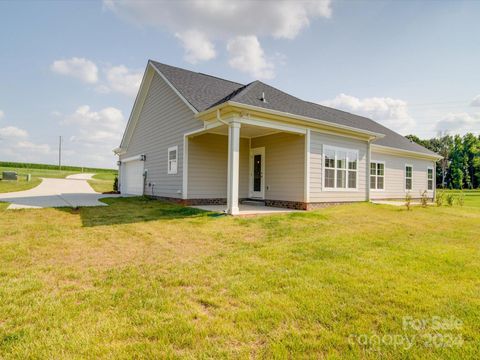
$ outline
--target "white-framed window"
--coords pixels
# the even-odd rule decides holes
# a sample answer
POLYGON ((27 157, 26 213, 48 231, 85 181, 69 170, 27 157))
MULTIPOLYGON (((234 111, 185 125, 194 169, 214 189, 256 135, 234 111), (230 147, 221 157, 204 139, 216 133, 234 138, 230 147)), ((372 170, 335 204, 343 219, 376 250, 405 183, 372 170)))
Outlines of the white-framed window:
POLYGON ((358 166, 358 151, 349 149, 338 148, 329 146, 323 146, 324 154, 323 158, 324 162, 324 189, 329 190, 357 190, 358 166))
POLYGON ((384 190, 385 184, 385 162, 373 161, 370 164, 370 189, 375 190, 384 190))
POLYGON ((178 156, 178 146, 174 146, 168 148, 168 174, 177 174, 177 166, 178 160, 177 162, 178 156))
POLYGON ((427 170, 427 188, 429 191, 433 190, 434 182, 434 177, 433 168, 429 167, 427 170))
POLYGON ((405 165, 405 190, 412 190, 413 168, 411 165, 405 165))

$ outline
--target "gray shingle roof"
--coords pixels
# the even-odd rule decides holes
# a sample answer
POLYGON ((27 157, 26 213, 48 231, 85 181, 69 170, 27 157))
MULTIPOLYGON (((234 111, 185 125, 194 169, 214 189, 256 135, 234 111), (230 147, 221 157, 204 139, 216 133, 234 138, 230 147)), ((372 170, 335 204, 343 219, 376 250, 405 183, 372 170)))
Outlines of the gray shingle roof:
POLYGON ((383 138, 375 140, 374 144, 432 155, 435 153, 409 140, 403 136, 368 118, 314 103, 302 100, 279 90, 260 81, 255 81, 246 85, 207 75, 159 63, 154 61, 150 61, 171 83, 185 98, 192 106, 200 112, 227 101, 233 101, 247 105, 251 105, 266 109, 280 111, 295 115, 299 115, 368 131, 384 134, 383 138), (261 100, 262 94, 265 94, 266 103, 261 100))

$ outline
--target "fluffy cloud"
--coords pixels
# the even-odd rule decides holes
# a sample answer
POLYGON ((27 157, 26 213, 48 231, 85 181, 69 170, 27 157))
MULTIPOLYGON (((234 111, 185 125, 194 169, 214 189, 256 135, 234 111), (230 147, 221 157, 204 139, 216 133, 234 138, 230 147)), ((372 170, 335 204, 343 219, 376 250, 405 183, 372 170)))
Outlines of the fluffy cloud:
POLYGON ((61 125, 65 127, 64 133, 69 134, 66 138, 66 142, 65 147, 73 150, 72 154, 65 157, 66 162, 74 164, 93 164, 97 166, 103 166, 110 167, 114 166, 115 159, 112 150, 120 144, 121 139, 126 123, 125 119, 121 111, 113 107, 107 107, 94 112, 87 104, 79 107, 71 114, 67 116, 61 121, 61 125))
POLYGON ((480 107, 480 95, 478 95, 471 101, 470 106, 476 107, 480 107))
POLYGON ((380 123, 389 128, 402 133, 408 133, 415 127, 415 120, 409 115, 407 102, 399 99, 380 97, 376 97, 360 99, 349 95, 341 94, 331 100, 322 101, 321 104, 350 112, 370 118, 380 123))
POLYGON ((197 63, 199 61, 204 61, 212 59, 216 56, 214 45, 202 32, 195 30, 188 30, 183 32, 174 34, 181 42, 185 50, 185 60, 193 64, 197 63))
POLYGON ((50 154, 52 151, 49 145, 47 144, 37 144, 30 141, 21 141, 16 144, 16 148, 21 151, 36 155, 43 154, 43 155, 50 154))
POLYGON ((12 126, 8 126, 6 127, 0 128, 0 138, 24 138, 28 137, 28 133, 24 130, 17 127, 12 126))
POLYGON ((450 113, 445 116, 442 120, 437 123, 436 129, 439 133, 442 132, 457 134, 464 134, 470 132, 479 133, 480 127, 480 113, 472 114, 462 112, 460 113, 450 113))
POLYGON ((134 97, 137 93, 140 86, 142 80, 143 72, 129 69, 125 65, 116 66, 110 67, 105 70, 105 74, 107 85, 102 86, 104 90, 117 92, 129 96, 134 97))
MULTIPOLYGON (((233 38, 253 36, 259 37, 268 36, 285 39, 293 39, 314 20, 320 18, 329 18, 332 13, 330 0, 305 0, 301 1, 273 0, 258 1, 254 0, 235 1, 231 0, 217 0, 213 1, 201 0, 177 1, 163 0, 151 1, 104 0, 104 7, 122 18, 141 26, 151 26, 171 31, 180 40, 186 52, 186 60, 193 63, 215 57, 215 51, 213 41, 227 41, 233 38)), ((244 72, 245 67, 241 66, 236 68, 244 72)))
POLYGON ((73 77, 81 80, 86 83, 92 84, 97 83, 98 79, 98 69, 96 64, 89 60, 84 58, 72 57, 74 58, 62 60, 56 60, 52 63, 51 68, 52 71, 59 74, 73 77))
POLYGON ((229 54, 229 65, 233 68, 247 73, 256 78, 269 79, 274 77, 274 65, 272 62, 268 61, 258 40, 255 36, 239 36, 230 40, 227 44, 227 50, 229 54))

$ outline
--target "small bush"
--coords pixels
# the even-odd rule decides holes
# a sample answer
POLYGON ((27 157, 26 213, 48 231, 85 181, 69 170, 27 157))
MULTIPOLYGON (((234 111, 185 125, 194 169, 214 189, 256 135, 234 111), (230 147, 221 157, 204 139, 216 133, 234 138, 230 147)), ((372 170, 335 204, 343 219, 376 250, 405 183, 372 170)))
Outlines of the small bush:
POLYGON ((411 209, 411 205, 412 197, 410 193, 407 193, 405 197, 405 205, 408 211, 412 210, 411 209))
POLYGON ((457 202, 459 206, 464 206, 465 198, 465 196, 463 192, 461 192, 457 198, 457 202))
POLYGON ((455 198, 454 194, 450 193, 447 193, 446 196, 446 201, 448 206, 453 206, 454 204, 455 198))
POLYGON ((421 193, 421 203, 422 207, 427 207, 428 205, 428 199, 429 199, 427 195, 427 191, 425 189, 425 191, 421 193))
POLYGON ((118 176, 116 176, 114 180, 113 187, 113 191, 117 192, 119 191, 118 186, 118 176))
POLYGON ((436 205, 440 207, 441 206, 444 204, 445 197, 445 193, 442 191, 443 192, 438 192, 436 195, 435 202, 436 200, 436 205))

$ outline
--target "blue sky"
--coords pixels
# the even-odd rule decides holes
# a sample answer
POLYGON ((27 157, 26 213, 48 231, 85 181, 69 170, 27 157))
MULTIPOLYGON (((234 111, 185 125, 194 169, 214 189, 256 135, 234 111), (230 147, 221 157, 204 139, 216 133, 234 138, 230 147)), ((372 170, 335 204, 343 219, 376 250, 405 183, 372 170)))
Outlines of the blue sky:
POLYGON ((113 167, 116 160, 111 150, 118 145, 131 109, 140 78, 149 58, 170 64, 246 83, 257 78, 305 100, 318 102, 370 117, 404 134, 413 133, 423 137, 435 136, 439 131, 458 133, 480 132, 480 96, 480 49, 478 45, 480 1, 377 1, 238 2, 218 0, 214 2, 161 2, 22 1, 0 1, 0 160, 56 163, 58 135, 64 136, 65 164, 113 167))

